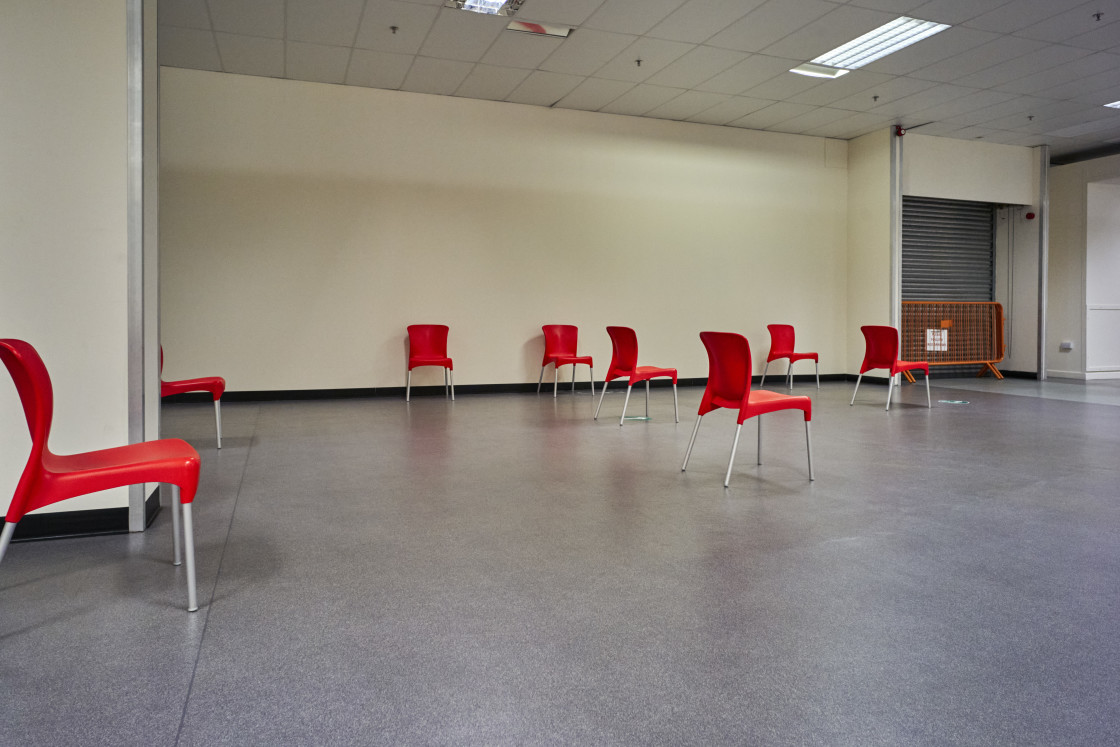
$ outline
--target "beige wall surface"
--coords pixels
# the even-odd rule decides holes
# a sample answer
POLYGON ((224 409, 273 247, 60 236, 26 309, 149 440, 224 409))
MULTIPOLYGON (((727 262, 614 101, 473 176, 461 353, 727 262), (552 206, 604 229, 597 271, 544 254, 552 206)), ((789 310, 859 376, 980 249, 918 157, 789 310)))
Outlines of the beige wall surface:
MULTIPOLYGON (((128 441, 127 216, 125 3, 108 0, 50 3, 37 0, 5 0, 0 33, 0 256, 0 337, 24 338, 37 347, 53 377, 55 409, 51 448, 62 454, 121 445, 128 441)), ((3 371, 0 392, 0 504, 6 509, 31 445, 15 388, 3 371)), ((126 488, 76 499, 54 506, 52 510, 74 510, 128 505, 126 488)))
MULTIPOLYGON (((167 378, 221 373, 233 391, 403 386, 405 327, 411 323, 448 323, 457 384, 534 382, 539 374, 543 323, 574 323, 581 327, 580 351, 594 356, 600 379, 610 359, 607 324, 630 325, 638 331, 641 363, 677 367, 682 377, 705 377, 708 363, 697 333, 705 329, 739 331, 749 336, 759 372, 770 344, 765 324, 783 321, 797 326, 799 346, 820 352, 822 373, 844 372, 847 352, 848 182, 846 144, 825 139, 444 97, 163 68, 161 72, 161 319, 167 378)), ((443 383, 439 369, 417 369, 413 385, 443 383)))
POLYGON ((866 345, 859 327, 865 325, 886 325, 891 323, 891 209, 891 176, 890 131, 882 130, 856 139, 849 143, 848 265, 846 269, 847 285, 847 316, 850 321, 847 330, 847 371, 858 374, 866 345))
POLYGON ((927 136, 909 132, 904 138, 904 164, 902 188, 903 195, 995 203, 1000 204, 1037 205, 1037 192, 1033 187, 1037 182, 1037 159, 1032 148, 927 136))

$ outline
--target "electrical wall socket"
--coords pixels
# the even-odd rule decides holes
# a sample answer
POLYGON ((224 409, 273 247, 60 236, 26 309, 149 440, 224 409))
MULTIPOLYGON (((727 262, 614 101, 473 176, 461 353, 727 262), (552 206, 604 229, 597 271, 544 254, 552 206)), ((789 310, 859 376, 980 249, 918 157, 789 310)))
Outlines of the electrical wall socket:
POLYGON ((1061 341, 1059 345, 1059 352, 1072 352, 1074 345, 1072 341, 1061 341))

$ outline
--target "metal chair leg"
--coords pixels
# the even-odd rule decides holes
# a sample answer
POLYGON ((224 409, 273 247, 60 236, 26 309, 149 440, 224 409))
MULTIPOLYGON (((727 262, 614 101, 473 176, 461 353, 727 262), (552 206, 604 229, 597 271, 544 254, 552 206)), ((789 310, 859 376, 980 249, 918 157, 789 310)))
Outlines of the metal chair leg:
POLYGON ((554 365, 554 398, 558 397, 557 396, 558 378, 558 365, 554 365))
POLYGON ((761 465, 762 429, 762 416, 756 416, 757 424, 757 464, 761 465))
POLYGON ((542 366, 541 369, 538 382, 537 392, 539 395, 543 380, 543 374, 545 370, 545 366, 542 366))
POLYGON ((220 399, 214 399, 217 439, 217 448, 221 450, 221 416, 220 399))
POLYGON ((675 423, 679 423, 678 399, 677 394, 677 385, 674 381, 673 385, 674 399, 674 411, 675 423))
POLYGON ((792 391, 792 357, 789 361, 787 368, 787 386, 790 391, 792 391))
POLYGON ((172 515, 173 547, 173 565, 178 566, 182 564, 181 554, 180 533, 180 490, 178 486, 169 484, 171 509, 172 515))
POLYGON ((760 389, 764 385, 765 379, 768 370, 769 362, 771 361, 767 361, 764 367, 764 371, 761 378, 759 385, 760 389))
POLYGON ((857 381, 850 404, 850 405, 854 405, 854 401, 862 378, 862 373, 857 376, 857 381))
POLYGON ((406 403, 410 401, 410 392, 411 372, 410 368, 407 373, 406 382, 406 403))
POLYGON ((0 560, 1 562, 13 535, 17 522, 7 522, 0 534, 0 560))
POLYGON ((733 464, 739 440, 742 425, 740 422, 737 427, 731 451, 728 468, 725 478, 724 487, 728 487, 733 464))
POLYGON ((808 456, 809 478, 811 482, 815 480, 813 469, 812 460, 811 436, 810 427, 811 421, 807 420, 805 422, 806 429, 807 451, 808 456))
MULTIPOLYGON (((188 591, 188 611, 193 612, 198 610, 196 582, 192 504, 182 504, 187 579, 188 591)), ((178 501, 178 487, 175 492, 178 501)))
MULTIPOLYGON (((620 417, 620 427, 624 424, 625 414, 632 389, 632 384, 630 384, 627 389, 626 397, 624 401, 624 407, 622 413, 620 417)), ((648 391, 647 396, 648 398, 648 391)))
POLYGON ((929 374, 927 370, 925 380, 927 392, 927 407, 931 409, 932 407, 930 393, 929 378, 929 374))
POLYGON ((650 387, 650 380, 646 378, 645 385, 645 417, 648 421, 649 417, 649 409, 650 387))
POLYGON ((453 377, 453 370, 449 369, 444 370, 449 374, 450 380, 450 394, 451 402, 455 400, 454 384, 453 377))
POLYGON ((894 384, 895 376, 893 374, 889 376, 888 396, 885 410, 889 411, 894 384))
POLYGON ((814 361, 815 365, 816 375, 816 385, 818 389, 820 388, 819 379, 819 361, 814 361))
POLYGON ((592 397, 596 396, 595 395, 594 380, 593 367, 589 365, 589 372, 591 392, 592 397))
POLYGON ((596 408, 593 418, 595 420, 597 420, 599 412, 601 408, 609 382, 609 380, 605 380, 601 391, 600 398, 599 402, 596 408))
POLYGON ((690 438, 681 470, 683 472, 686 470, 694 443, 698 432, 699 425, 703 415, 698 415, 697 420, 690 438))

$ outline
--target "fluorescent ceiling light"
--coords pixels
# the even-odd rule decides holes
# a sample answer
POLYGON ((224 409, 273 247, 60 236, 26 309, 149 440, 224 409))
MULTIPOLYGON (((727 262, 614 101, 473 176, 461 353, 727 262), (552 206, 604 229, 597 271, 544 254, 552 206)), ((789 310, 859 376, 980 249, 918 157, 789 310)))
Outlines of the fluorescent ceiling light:
POLYGON ((507 29, 532 34, 564 38, 568 37, 572 30, 570 26, 555 26, 547 24, 519 21, 516 20, 508 22, 507 29))
POLYGON ((811 63, 850 70, 858 68, 948 28, 948 25, 906 17, 900 17, 812 60, 811 63))
POLYGON ((1104 105, 1106 107, 1111 108, 1120 109, 1120 101, 1116 101, 1116 102, 1109 103, 1104 105))
POLYGON ((490 15, 507 16, 514 16, 526 0, 445 0, 444 7, 459 9, 490 15))
POLYGON ((837 78, 849 72, 849 70, 810 63, 805 63, 797 67, 791 69, 790 72, 812 77, 827 78, 832 79, 837 78))

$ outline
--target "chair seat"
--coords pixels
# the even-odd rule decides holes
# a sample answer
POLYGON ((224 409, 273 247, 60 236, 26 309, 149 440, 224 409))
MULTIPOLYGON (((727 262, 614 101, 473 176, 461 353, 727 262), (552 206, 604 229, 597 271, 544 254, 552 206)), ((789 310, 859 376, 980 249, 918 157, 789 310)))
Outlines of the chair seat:
POLYGON ((677 380, 677 369, 673 368, 662 368, 651 366, 639 366, 629 374, 629 384, 632 385, 637 382, 644 381, 655 378, 666 377, 670 377, 675 384, 677 380))
POLYGON ((789 395, 772 392, 765 390, 750 390, 747 405, 740 414, 740 423, 749 417, 787 409, 798 409, 806 413, 811 413, 811 397, 799 395, 789 395))
POLYGON ((49 452, 44 453, 41 498, 49 504, 62 499, 141 482, 156 482, 183 485, 182 502, 189 503, 193 501, 200 461, 197 451, 186 442, 178 438, 150 441, 71 455, 59 455, 49 452))
POLYGON ((817 353, 813 352, 806 352, 804 353, 795 353, 773 354, 767 359, 767 362, 783 359, 789 359, 791 363, 803 360, 812 360, 819 363, 819 357, 817 353))
POLYGON ((592 356, 577 356, 555 355, 549 357, 548 362, 558 366, 573 364, 582 365, 593 365, 593 360, 592 356))
POLYGON ((215 400, 220 399, 227 387, 224 378, 215 376, 173 381, 161 381, 160 397, 165 397, 183 393, 202 391, 208 391, 215 400))
POLYGON ((912 370, 923 370, 928 374, 929 369, 928 362, 918 362, 896 361, 894 367, 895 372, 898 372, 912 370))
POLYGON ((452 368, 452 360, 450 357, 428 356, 414 356, 409 358, 408 368, 410 369, 419 366, 426 366, 431 365, 452 368))

